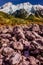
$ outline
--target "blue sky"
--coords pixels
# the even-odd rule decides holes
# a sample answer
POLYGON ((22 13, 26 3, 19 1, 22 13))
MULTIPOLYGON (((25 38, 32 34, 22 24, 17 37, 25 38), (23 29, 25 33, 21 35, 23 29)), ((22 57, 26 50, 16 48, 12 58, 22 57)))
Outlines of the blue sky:
POLYGON ((18 4, 24 2, 30 2, 32 4, 39 4, 43 5, 43 0, 0 0, 0 6, 1 6, 6 3, 8 2, 12 2, 14 4, 18 4))

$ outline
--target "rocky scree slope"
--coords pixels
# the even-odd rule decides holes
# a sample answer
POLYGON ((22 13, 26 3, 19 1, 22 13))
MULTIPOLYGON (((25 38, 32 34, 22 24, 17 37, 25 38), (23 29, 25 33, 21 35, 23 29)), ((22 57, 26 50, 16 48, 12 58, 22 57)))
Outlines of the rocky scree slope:
POLYGON ((0 65, 43 65, 43 25, 33 24, 32 24, 28 26, 24 25, 26 26, 18 26, 18 25, 13 27, 9 26, 6 26, 0 27, 0 65))

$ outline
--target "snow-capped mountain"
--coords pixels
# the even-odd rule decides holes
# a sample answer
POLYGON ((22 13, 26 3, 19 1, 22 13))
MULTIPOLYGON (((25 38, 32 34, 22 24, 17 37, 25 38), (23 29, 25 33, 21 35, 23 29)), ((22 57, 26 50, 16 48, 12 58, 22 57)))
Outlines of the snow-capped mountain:
POLYGON ((17 6, 14 5, 10 2, 9 2, 5 4, 1 7, 0 6, 0 11, 2 11, 6 13, 11 13, 15 10, 16 12, 17 6))
POLYGON ((17 10, 24 9, 29 12, 30 12, 31 8, 32 8, 32 4, 29 3, 29 2, 17 4, 18 5, 14 5, 10 2, 9 2, 5 4, 1 7, 0 6, 0 11, 2 11, 8 13, 12 13, 16 11, 17 10))
POLYGON ((0 11, 2 11, 6 13, 11 14, 15 12, 17 10, 24 9, 30 14, 31 14, 33 9, 35 11, 38 10, 43 10, 43 6, 39 4, 37 5, 33 5, 28 2, 24 3, 22 3, 15 5, 10 2, 7 3, 0 7, 0 11))

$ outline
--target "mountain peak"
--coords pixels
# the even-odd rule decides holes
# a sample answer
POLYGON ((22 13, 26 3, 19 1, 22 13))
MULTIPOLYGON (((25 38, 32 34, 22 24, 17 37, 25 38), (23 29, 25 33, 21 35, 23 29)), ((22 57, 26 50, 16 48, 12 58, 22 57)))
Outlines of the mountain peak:
POLYGON ((25 2, 29 5, 33 5, 29 2, 25 2))
POLYGON ((13 4, 10 2, 6 3, 2 6, 4 7, 11 6, 13 4))
POLYGON ((43 6, 42 5, 38 5, 39 8, 42 9, 43 9, 43 6))
POLYGON ((8 13, 12 11, 13 12, 17 11, 15 10, 24 9, 26 10, 30 7, 28 6, 32 6, 33 5, 28 2, 21 3, 16 5, 12 4, 12 2, 7 2, 9 3, 5 3, 0 9, 2 11, 8 13))
POLYGON ((5 3, 1 8, 0 6, 0 11, 2 11, 8 13, 10 12, 11 14, 17 10, 24 9, 29 13, 31 13, 32 10, 36 10, 43 9, 43 6, 38 4, 39 5, 32 5, 31 3, 27 2, 22 3, 15 5, 11 3, 13 2, 7 2, 9 3, 5 3), (33 7, 33 8, 32 9, 32 7, 33 7))

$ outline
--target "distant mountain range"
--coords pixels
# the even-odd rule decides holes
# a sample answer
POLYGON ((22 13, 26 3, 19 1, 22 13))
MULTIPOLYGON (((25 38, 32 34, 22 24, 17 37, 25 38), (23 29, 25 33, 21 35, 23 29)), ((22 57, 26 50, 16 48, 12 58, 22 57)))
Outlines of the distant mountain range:
POLYGON ((7 3, 6 3, 2 6, 0 8, 0 23, 4 24, 3 23, 7 24, 5 23, 10 24, 8 23, 12 24, 13 22, 13 24, 17 23, 18 24, 23 24, 21 23, 26 24, 27 24, 31 21, 32 22, 43 22, 43 6, 39 4, 37 5, 33 5, 28 2, 15 5, 10 2, 9 2, 7 3), (1 21, 2 21, 2 22, 1 23, 1 21))
POLYGON ((22 3, 15 5, 10 2, 6 3, 2 6, 0 7, 0 11, 2 11, 6 13, 11 14, 17 11, 17 10, 24 9, 25 9, 25 12, 26 10, 29 15, 31 14, 34 14, 35 12, 39 13, 37 12, 41 13, 42 16, 43 14, 43 6, 39 4, 35 5, 32 5, 32 4, 28 2, 24 3, 22 3))

